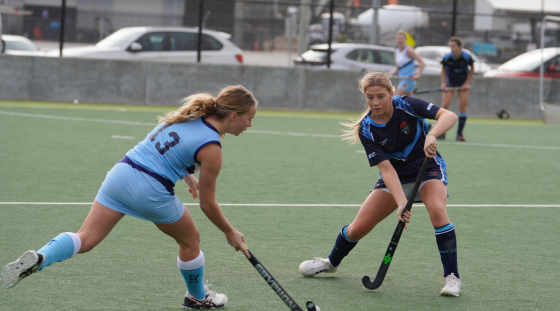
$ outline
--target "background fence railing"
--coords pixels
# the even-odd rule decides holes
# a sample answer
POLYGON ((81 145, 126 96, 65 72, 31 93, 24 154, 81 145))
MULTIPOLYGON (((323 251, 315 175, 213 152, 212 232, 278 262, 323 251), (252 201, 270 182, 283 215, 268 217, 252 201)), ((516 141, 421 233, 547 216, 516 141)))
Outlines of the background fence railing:
MULTIPOLYGON (((333 0, 335 14, 333 14, 333 42, 370 43, 394 46, 394 33, 401 28, 408 31, 418 46, 431 45, 445 45, 455 28, 455 34, 464 40, 465 48, 469 49, 490 62, 501 63, 528 50, 540 46, 540 19, 547 14, 560 15, 560 8, 552 7, 556 12, 547 11, 547 6, 538 10, 533 8, 549 1, 535 3, 528 1, 526 11, 499 10, 483 11, 476 0, 400 0, 400 6, 385 7, 387 0, 333 0), (378 11, 379 32, 377 42, 372 42, 373 17, 369 23, 364 17, 373 7, 378 11)), ((65 40, 77 42, 96 42, 122 27, 135 26, 198 26, 200 1, 203 7, 204 27, 226 32, 232 35, 231 40, 242 49, 260 51, 286 51, 290 48, 301 53, 303 48, 315 43, 327 43, 330 0, 187 0, 176 2, 178 8, 174 12, 144 13, 135 13, 133 5, 128 13, 111 11, 106 1, 100 1, 97 8, 91 1, 87 7, 76 6, 67 10, 67 20, 65 30, 65 40)), ((35 40, 58 40, 60 8, 54 7, 24 5, 21 9, 31 10, 35 13, 30 16, 2 14, 4 33, 23 35, 35 40)), ((545 46, 557 46, 558 27, 546 28, 545 46)))

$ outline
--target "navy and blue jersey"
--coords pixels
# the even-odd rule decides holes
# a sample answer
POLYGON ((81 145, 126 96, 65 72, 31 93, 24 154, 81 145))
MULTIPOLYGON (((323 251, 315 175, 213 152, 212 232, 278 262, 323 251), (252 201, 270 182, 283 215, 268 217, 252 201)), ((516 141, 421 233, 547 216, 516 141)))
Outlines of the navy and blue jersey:
POLYGON ((211 124, 207 122, 202 117, 195 120, 171 124, 161 123, 149 133, 145 139, 132 149, 126 153, 126 157, 147 170, 163 177, 174 184, 178 179, 183 179, 185 175, 191 174, 198 170, 200 164, 197 160, 197 154, 203 147, 209 144, 217 144, 221 146, 220 141, 220 134, 211 124))
POLYGON ((469 70, 468 65, 473 66, 474 61, 470 55, 464 51, 461 51, 461 56, 457 58, 451 52, 445 55, 440 63, 444 66, 446 73, 446 82, 447 86, 454 87, 458 87, 462 86, 465 82, 469 74, 469 70))
MULTIPOLYGON (((402 184, 414 182, 422 165, 425 155, 423 150, 426 136, 428 131, 428 124, 424 122, 425 118, 434 119, 440 107, 420 99, 408 96, 393 96, 392 103, 394 109, 391 119, 385 124, 375 123, 368 115, 362 121, 359 131, 359 136, 369 161, 370 166, 375 166, 382 161, 389 160, 396 171, 402 184)), ((427 172, 437 172, 442 177, 442 181, 447 184, 447 177, 445 171, 445 162, 439 153, 430 161, 427 172)), ((382 183, 381 173, 379 178, 382 183)))

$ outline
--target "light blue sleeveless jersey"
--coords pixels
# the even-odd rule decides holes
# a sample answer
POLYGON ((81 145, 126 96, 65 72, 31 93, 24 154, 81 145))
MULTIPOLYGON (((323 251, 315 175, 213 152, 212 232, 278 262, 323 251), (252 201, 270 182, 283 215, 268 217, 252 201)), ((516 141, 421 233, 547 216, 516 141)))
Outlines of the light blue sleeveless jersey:
POLYGON ((195 120, 172 124, 162 123, 149 133, 145 139, 132 149, 126 153, 126 156, 136 163, 153 172, 166 178, 174 184, 178 179, 183 179, 185 175, 191 174, 198 170, 200 164, 196 159, 198 152, 206 145, 215 143, 221 146, 220 141, 220 134, 213 126, 202 118, 199 118, 195 120))
POLYGON ((410 77, 415 75, 415 66, 414 59, 413 59, 407 55, 408 50, 409 46, 406 46, 404 50, 400 51, 398 47, 396 48, 395 52, 395 56, 396 64, 398 68, 398 76, 403 77, 410 77))

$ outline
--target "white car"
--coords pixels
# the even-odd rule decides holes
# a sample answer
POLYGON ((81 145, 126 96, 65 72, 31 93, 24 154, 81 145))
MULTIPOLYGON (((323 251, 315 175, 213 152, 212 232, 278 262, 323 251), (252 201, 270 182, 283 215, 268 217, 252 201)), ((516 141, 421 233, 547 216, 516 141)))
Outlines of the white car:
POLYGON ((22 36, 12 35, 2 35, 1 38, 4 43, 4 54, 11 55, 36 56, 45 56, 45 51, 41 51, 27 38, 22 36))
MULTIPOLYGON (((330 68, 337 70, 345 70, 365 72, 370 71, 387 72, 395 68, 395 62, 394 49, 382 46, 365 44, 343 43, 336 43, 331 45, 331 63, 330 68)), ((308 66, 316 68, 327 68, 328 44, 319 44, 317 45, 312 45, 309 50, 305 52, 299 57, 294 60, 294 66, 308 66)))
MULTIPOLYGON (((422 57, 425 63, 424 74, 441 74, 441 67, 442 69, 441 61, 445 55, 451 52, 450 48, 447 46, 422 46, 420 47, 416 47, 415 50, 420 57, 422 57)), ((488 64, 483 62, 473 53, 466 49, 462 49, 466 52, 473 58, 474 64, 474 69, 476 74, 482 74, 492 69, 488 64)))
MULTIPOLYGON (((198 28, 166 27, 127 27, 119 30, 92 46, 63 49, 63 57, 106 59, 139 60, 148 60, 170 62, 178 62, 193 63, 197 61, 198 28)), ((201 63, 238 65, 243 63, 243 52, 229 40, 230 34, 209 30, 202 30, 201 63)), ((59 56, 59 51, 48 51, 47 56, 59 56)))

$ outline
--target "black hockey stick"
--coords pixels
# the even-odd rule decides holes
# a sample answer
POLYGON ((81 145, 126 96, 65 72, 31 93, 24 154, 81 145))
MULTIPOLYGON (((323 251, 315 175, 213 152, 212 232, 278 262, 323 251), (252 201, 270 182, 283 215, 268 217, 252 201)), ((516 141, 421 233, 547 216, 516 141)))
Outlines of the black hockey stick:
MULTIPOLYGON (((251 263, 259 273, 264 279, 284 302, 288 306, 290 310, 299 311, 304 311, 290 296, 282 287, 270 273, 255 256, 252 252, 247 249, 247 252, 250 254, 251 258, 248 258, 251 263)), ((306 304, 307 311, 320 311, 320 308, 314 304, 310 299, 306 304)))
MULTIPOLYGON (((374 281, 372 282, 369 276, 365 276, 362 278, 362 282, 365 287, 371 291, 380 287, 384 279, 392 260, 405 225, 405 221, 399 221, 386 252, 374 281)), ((431 158, 426 157, 423 163, 416 181, 407 201, 403 214, 407 211, 410 211, 415 198, 426 171, 431 158)))
MULTIPOLYGON (((463 89, 460 87, 447 87, 444 89, 439 88, 429 89, 419 89, 417 88, 413 90, 413 93, 416 94, 422 94, 439 92, 446 91, 457 91, 463 89)), ((475 86, 469 86, 468 90, 472 89, 475 86)))

